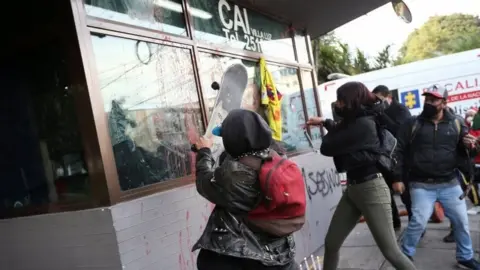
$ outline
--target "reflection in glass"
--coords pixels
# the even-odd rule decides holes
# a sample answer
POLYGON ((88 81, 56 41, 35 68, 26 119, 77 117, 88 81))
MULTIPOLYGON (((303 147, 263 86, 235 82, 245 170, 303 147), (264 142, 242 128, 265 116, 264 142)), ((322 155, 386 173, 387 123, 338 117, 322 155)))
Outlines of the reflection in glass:
POLYGON ((308 54, 307 45, 306 41, 305 36, 301 35, 296 35, 295 38, 296 49, 297 49, 298 62, 303 63, 309 63, 309 59, 308 54))
POLYGON ((125 39, 107 36, 102 37, 92 36, 93 45, 105 111, 107 116, 112 145, 121 188, 126 190, 192 174, 194 169, 194 156, 190 150, 190 145, 198 136, 202 125, 197 93, 189 50, 125 39))
POLYGON ((85 0, 85 8, 87 15, 113 21, 151 29, 178 35, 186 36, 185 24, 183 15, 182 0, 85 0))
POLYGON ((262 52, 267 55, 279 57, 290 60, 294 60, 293 43, 289 33, 289 27, 257 13, 238 6, 226 0, 190 0, 191 12, 193 20, 195 38, 216 45, 224 45, 233 48, 248 50, 249 51, 262 52), (209 16, 198 16, 199 11, 211 15, 209 16))
POLYGON ((282 116, 282 146, 289 152, 300 151, 308 148, 309 146, 308 142, 303 132, 303 127, 305 123, 305 120, 300 92, 299 80, 298 79, 297 69, 293 68, 276 66, 274 65, 267 65, 272 74, 276 86, 278 90, 282 95, 282 106, 281 110, 282 116))
MULTIPOLYGON (((312 72, 310 71, 301 70, 302 82, 304 88, 305 100, 307 109, 307 113, 308 117, 313 117, 318 116, 317 108, 315 100, 314 91, 313 87, 312 72)), ((310 127, 312 141, 315 147, 319 147, 321 143, 321 134, 320 127, 310 127)))
POLYGON ((72 64, 66 56, 68 47, 61 40, 57 43, 47 42, 41 46, 16 52, 11 61, 5 58, 2 64, 1 81, 4 89, 0 103, 0 121, 2 128, 0 135, 0 179, 1 183, 0 194, 0 209, 22 208, 34 205, 38 206, 49 203, 81 203, 91 199, 90 194, 90 182, 84 158, 84 152, 75 109, 74 93, 85 90, 71 85, 67 71, 72 64))

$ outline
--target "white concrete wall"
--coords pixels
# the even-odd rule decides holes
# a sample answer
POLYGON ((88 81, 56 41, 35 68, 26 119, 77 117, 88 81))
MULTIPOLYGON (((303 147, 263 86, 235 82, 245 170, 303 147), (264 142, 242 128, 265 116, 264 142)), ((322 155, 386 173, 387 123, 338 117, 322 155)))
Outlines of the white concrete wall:
POLYGON ((116 235, 112 224, 113 220, 109 209, 94 209, 80 211, 36 216, 4 220, 0 220, 0 269, 6 270, 120 270, 121 266, 116 235))
POLYGON ((332 158, 328 158, 319 154, 311 153, 293 158, 294 161, 297 162, 304 173, 305 182, 307 191, 307 211, 306 215, 307 219, 303 228, 295 234, 297 249, 296 259, 299 263, 303 258, 308 256, 324 245, 324 239, 333 213, 340 199, 342 193, 342 189, 338 175, 336 173, 332 158))
MULTIPOLYGON (((161 270, 196 270, 196 253, 191 253, 191 248, 202 232, 213 206, 196 192, 194 185, 183 187, 116 205, 108 209, 98 209, 38 216, 0 221, 0 269, 17 270, 65 270, 76 269, 89 270, 93 269, 161 270)), ((326 231, 334 209, 341 195, 340 181, 334 172, 332 159, 313 153, 292 158, 304 170, 307 189, 307 221, 303 229, 295 234, 297 249, 297 261, 300 261, 323 245, 326 231)))
MULTIPOLYGON (((192 246, 199 237, 214 206, 199 196, 193 185, 117 205, 112 207, 112 213, 118 240, 121 259, 126 270, 156 270, 160 269, 183 270, 196 270, 196 255, 190 251, 192 246)), ((341 195, 340 181, 334 171, 333 160, 314 153, 310 153, 293 158, 300 166, 305 173, 307 189, 307 221, 303 229, 295 234, 297 249, 297 261, 301 261, 306 256, 323 246, 325 234, 335 207, 341 195)))

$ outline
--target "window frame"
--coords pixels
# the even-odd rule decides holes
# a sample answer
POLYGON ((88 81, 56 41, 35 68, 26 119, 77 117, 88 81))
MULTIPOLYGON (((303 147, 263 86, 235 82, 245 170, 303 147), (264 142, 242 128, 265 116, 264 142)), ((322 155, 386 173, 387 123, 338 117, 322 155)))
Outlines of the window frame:
MULTIPOLYGON (((191 61, 193 69, 198 98, 200 106, 203 129, 207 127, 207 114, 199 72, 199 53, 203 52, 245 60, 256 61, 263 56, 268 64, 296 68, 302 102, 302 107, 306 121, 308 116, 306 108, 304 89, 301 73, 306 71, 311 73, 317 114, 321 116, 321 110, 318 95, 317 82, 313 65, 310 39, 305 30, 301 33, 305 38, 310 63, 299 63, 294 29, 290 27, 290 36, 293 46, 295 61, 287 60, 259 53, 217 45, 207 44, 195 38, 193 25, 189 7, 188 0, 182 0, 182 4, 187 36, 179 36, 159 31, 88 16, 85 11, 82 0, 70 0, 72 5, 80 50, 84 67, 88 95, 93 113, 93 124, 96 131, 96 141, 99 145, 99 158, 95 160, 90 160, 86 162, 96 162, 103 172, 103 178, 107 188, 98 195, 104 198, 108 197, 108 206, 157 193, 189 185, 195 182, 194 174, 126 191, 121 191, 120 187, 108 130, 107 120, 104 114, 103 99, 99 90, 99 80, 90 37, 91 32, 118 37, 149 42, 164 45, 182 48, 190 50, 191 61)), ((289 158, 311 152, 311 149, 309 149, 287 153, 289 158)), ((273 17, 262 14, 272 19, 279 20, 273 17)))

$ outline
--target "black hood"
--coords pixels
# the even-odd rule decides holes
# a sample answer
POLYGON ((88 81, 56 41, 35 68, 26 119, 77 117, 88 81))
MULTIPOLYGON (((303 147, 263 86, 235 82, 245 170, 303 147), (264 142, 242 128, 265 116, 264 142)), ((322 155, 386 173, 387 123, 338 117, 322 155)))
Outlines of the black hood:
POLYGON ((272 135, 270 127, 260 115, 252 111, 241 109, 231 110, 221 125, 221 135, 226 152, 233 157, 238 157, 244 154, 260 151, 269 148, 272 143, 272 135))

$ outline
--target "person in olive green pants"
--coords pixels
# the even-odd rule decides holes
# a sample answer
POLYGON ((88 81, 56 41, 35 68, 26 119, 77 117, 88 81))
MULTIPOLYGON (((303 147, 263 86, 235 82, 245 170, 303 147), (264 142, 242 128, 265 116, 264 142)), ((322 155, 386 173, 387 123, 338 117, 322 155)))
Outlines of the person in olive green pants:
MULTIPOLYGON (((378 246, 385 257, 395 269, 404 270, 416 270, 415 266, 409 258, 402 253, 398 245, 393 226, 390 190, 383 177, 382 173, 389 174, 393 169, 395 163, 390 156, 385 153, 390 153, 397 143, 391 140, 392 135, 385 130, 382 117, 386 104, 368 90, 366 86, 359 82, 348 82, 337 88, 337 100, 334 107, 335 115, 341 118, 338 122, 320 117, 312 117, 307 121, 307 125, 321 125, 329 131, 323 138, 320 151, 323 155, 332 157, 337 171, 347 173, 347 187, 336 209, 332 219, 325 239, 324 270, 336 270, 339 262, 339 251, 344 241, 357 224, 362 214, 378 246)), ((393 182, 392 189, 397 192, 403 192, 405 188, 402 182, 393 182)))
POLYGON ((341 246, 347 237, 357 224, 361 215, 363 215, 376 243, 384 256, 388 261, 398 269, 407 270, 416 269, 412 262, 402 253, 397 243, 395 233, 393 227, 390 190, 382 176, 378 178, 364 183, 348 186, 339 203, 333 216, 325 241, 324 270, 332 270, 337 269, 339 258, 339 253, 341 246))

